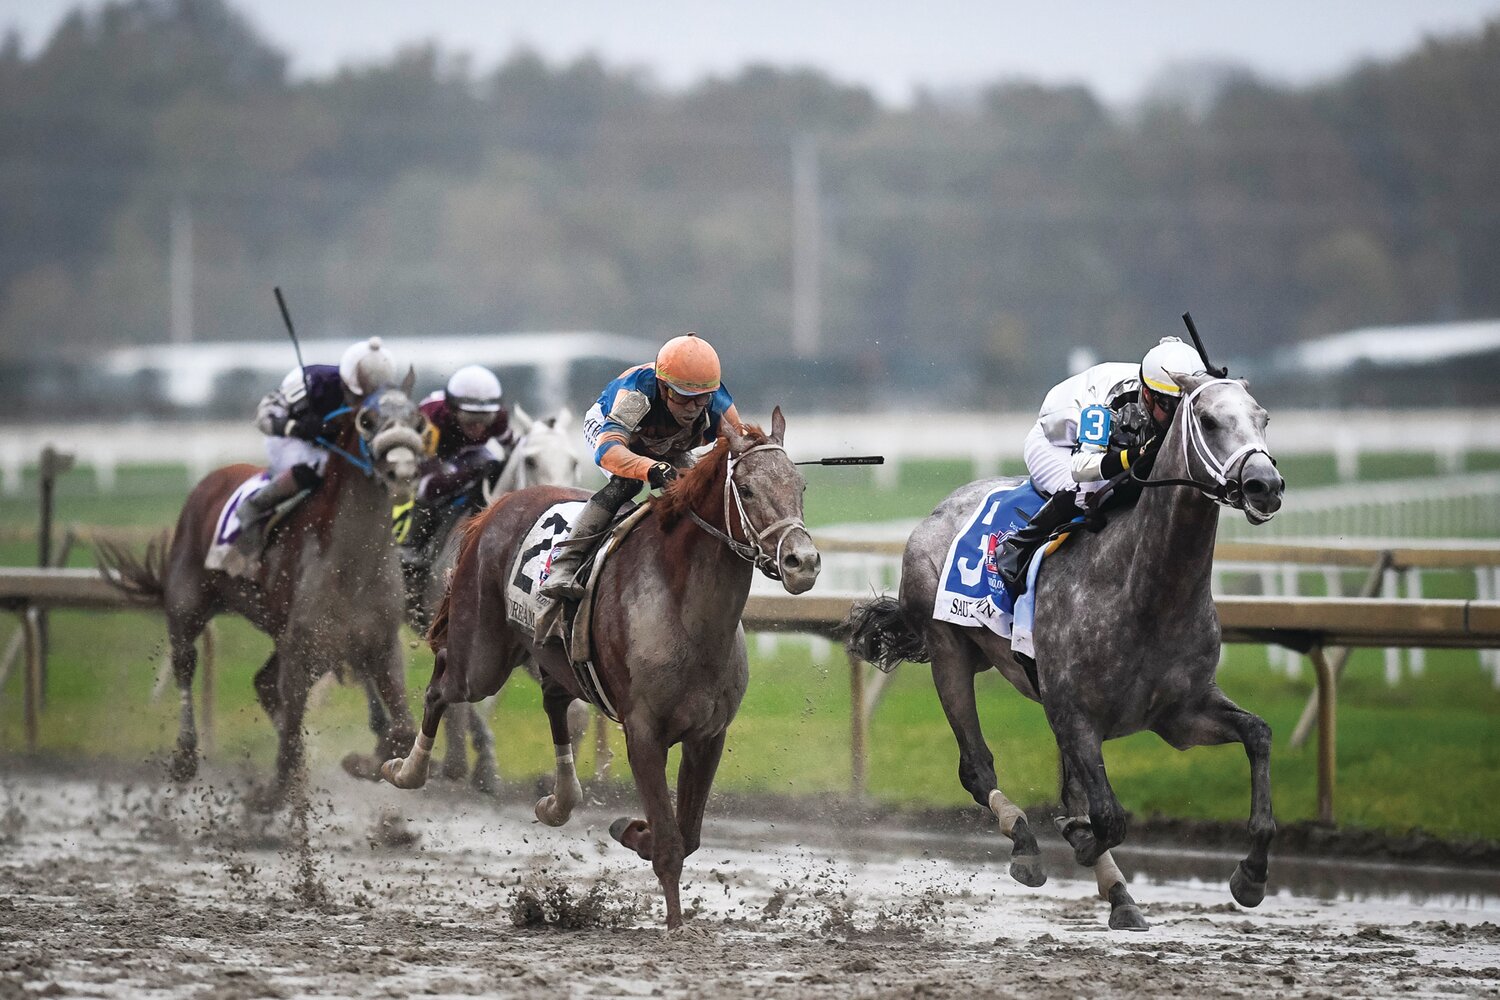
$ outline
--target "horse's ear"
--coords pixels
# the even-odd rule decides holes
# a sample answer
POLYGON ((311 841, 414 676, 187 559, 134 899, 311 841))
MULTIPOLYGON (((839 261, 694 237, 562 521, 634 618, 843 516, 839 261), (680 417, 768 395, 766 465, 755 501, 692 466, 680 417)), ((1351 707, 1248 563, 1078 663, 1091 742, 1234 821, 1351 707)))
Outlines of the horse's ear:
POLYGON ((400 386, 400 391, 409 398, 411 396, 415 385, 415 376, 414 367, 409 366, 408 371, 400 386))
POLYGON ((1204 384, 1212 380, 1213 376, 1206 374, 1189 374, 1172 372, 1172 377, 1181 389, 1184 397, 1191 393, 1204 384))
POLYGON ((778 444, 784 444, 785 419, 778 404, 773 411, 772 417, 771 438, 778 444))
POLYGON ((732 421, 724 420, 720 424, 721 432, 727 440, 732 454, 737 454, 743 451, 745 447, 745 438, 734 425, 732 421))
POLYGON ((560 430, 564 430, 571 426, 571 422, 572 418, 570 410, 564 408, 558 412, 554 418, 553 423, 554 428, 560 430))
POLYGON ((517 403, 510 412, 511 420, 522 434, 526 433, 530 430, 534 423, 533 418, 517 403))

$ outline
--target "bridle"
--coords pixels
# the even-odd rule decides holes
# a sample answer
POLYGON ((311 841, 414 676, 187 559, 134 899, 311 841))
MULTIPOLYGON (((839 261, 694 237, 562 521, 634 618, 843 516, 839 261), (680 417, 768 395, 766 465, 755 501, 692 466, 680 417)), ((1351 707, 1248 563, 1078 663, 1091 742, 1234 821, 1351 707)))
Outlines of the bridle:
POLYGON ((334 442, 322 437, 315 438, 314 443, 341 457, 369 478, 374 478, 377 465, 384 453, 396 446, 380 448, 381 438, 401 429, 397 427, 374 431, 367 436, 359 418, 363 413, 370 412, 378 418, 381 414, 380 405, 386 393, 382 391, 374 394, 357 410, 347 405, 339 408, 326 415, 324 419, 329 420, 353 412, 356 416, 356 434, 359 450, 358 454, 351 453, 334 442), (372 451, 372 441, 377 447, 372 451))
POLYGON ((732 508, 738 515, 741 532, 747 541, 741 541, 733 537, 733 531, 721 531, 704 520, 694 511, 688 510, 691 519, 707 532, 725 543, 734 554, 756 566, 768 577, 775 580, 781 580, 780 562, 783 545, 788 534, 797 529, 808 532, 800 516, 785 517, 762 529, 756 529, 744 508, 739 486, 734 477, 735 466, 753 453, 767 451, 786 451, 782 445, 768 442, 751 447, 737 456, 731 453, 727 458, 724 491, 724 505, 726 529, 731 528, 729 513, 732 508), (770 537, 775 535, 774 549, 768 550, 770 537))
POLYGON ((1140 479, 1134 466, 1128 474, 1132 481, 1143 487, 1185 486, 1197 489, 1204 496, 1221 505, 1243 511, 1252 522, 1259 524, 1270 520, 1275 514, 1263 514, 1247 505, 1243 481, 1245 465, 1253 454, 1264 454, 1275 466, 1275 459, 1264 446, 1248 442, 1221 460, 1210 448, 1198 414, 1192 405, 1198 395, 1213 385, 1240 385, 1235 379, 1217 378, 1202 383, 1190 392, 1178 405, 1178 410, 1187 410, 1179 418, 1183 424, 1181 437, 1184 467, 1192 471, 1194 458, 1213 480, 1212 486, 1196 479, 1140 479))

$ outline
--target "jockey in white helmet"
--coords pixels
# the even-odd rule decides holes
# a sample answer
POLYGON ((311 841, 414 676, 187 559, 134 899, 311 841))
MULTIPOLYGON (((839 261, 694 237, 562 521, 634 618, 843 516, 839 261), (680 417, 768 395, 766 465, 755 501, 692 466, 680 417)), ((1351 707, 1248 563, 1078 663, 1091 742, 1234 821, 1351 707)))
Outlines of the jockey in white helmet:
POLYGON ((1023 451, 1033 486, 1049 499, 1025 527, 1006 538, 997 556, 999 572, 1013 596, 1024 591, 1026 557, 1036 544, 1081 513, 1077 501, 1142 460, 1152 456, 1183 394, 1177 376, 1204 372, 1205 365, 1195 349, 1175 337, 1165 337, 1147 352, 1140 364, 1106 362, 1064 380, 1046 394, 1036 422, 1025 441, 1023 451))
POLYGON ((278 504, 320 484, 329 453, 324 444, 336 440, 342 428, 329 415, 359 405, 366 396, 396 381, 398 367, 394 357, 377 336, 354 344, 345 351, 338 365, 311 365, 290 370, 276 390, 264 396, 257 408, 256 426, 266 437, 270 482, 242 500, 238 513, 242 529, 223 568, 233 576, 253 576, 265 541, 265 519, 278 504))

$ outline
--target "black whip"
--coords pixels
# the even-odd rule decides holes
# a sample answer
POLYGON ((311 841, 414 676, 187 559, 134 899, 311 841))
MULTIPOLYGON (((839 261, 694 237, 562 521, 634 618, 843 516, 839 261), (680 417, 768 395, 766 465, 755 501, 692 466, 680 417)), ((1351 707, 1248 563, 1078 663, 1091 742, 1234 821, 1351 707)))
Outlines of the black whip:
POLYGON ((1207 373, 1216 378, 1223 378, 1227 376, 1227 368, 1217 368, 1211 364, 1196 326, 1189 312, 1183 312, 1182 318, 1189 332, 1200 358, 1203 362, 1207 373))
POLYGON ((306 367, 301 353, 300 346, 283 294, 279 286, 274 286, 273 291, 288 333, 293 345, 309 406, 312 402, 310 386, 307 380, 306 367))
POLYGON ((827 457, 820 459, 795 462, 795 465, 846 466, 865 465, 884 465, 884 456, 870 456, 827 457))

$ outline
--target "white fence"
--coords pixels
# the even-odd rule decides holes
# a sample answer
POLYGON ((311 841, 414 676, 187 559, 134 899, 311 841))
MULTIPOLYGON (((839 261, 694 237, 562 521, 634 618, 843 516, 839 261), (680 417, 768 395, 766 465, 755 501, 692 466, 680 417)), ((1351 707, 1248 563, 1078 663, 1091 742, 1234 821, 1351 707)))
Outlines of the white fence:
MULTIPOLYGON (((797 459, 848 454, 884 454, 888 463, 875 469, 877 487, 894 487, 906 462, 929 459, 970 461, 977 477, 998 474, 1003 460, 1020 460, 1022 443, 1035 418, 1035 411, 994 414, 967 412, 924 412, 798 415, 790 414, 789 447, 797 459)), ((136 464, 183 463, 193 483, 211 468, 233 461, 262 461, 263 446, 248 417, 241 422, 134 422, 115 424, 49 424, 0 428, 0 490, 12 495, 22 488, 23 470, 32 465, 44 444, 75 454, 80 465, 91 469, 101 489, 113 490, 118 467, 136 464)), ((1363 455, 1399 453, 1431 454, 1442 474, 1461 473, 1467 452, 1500 449, 1500 409, 1457 410, 1277 411, 1268 436, 1277 456, 1333 454, 1341 480, 1355 480, 1363 455)), ((766 420, 765 414, 748 413, 750 419, 766 420)))

